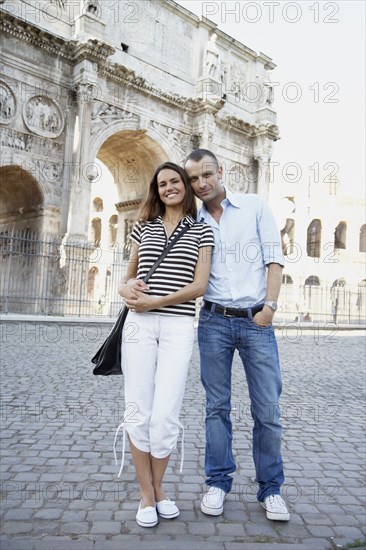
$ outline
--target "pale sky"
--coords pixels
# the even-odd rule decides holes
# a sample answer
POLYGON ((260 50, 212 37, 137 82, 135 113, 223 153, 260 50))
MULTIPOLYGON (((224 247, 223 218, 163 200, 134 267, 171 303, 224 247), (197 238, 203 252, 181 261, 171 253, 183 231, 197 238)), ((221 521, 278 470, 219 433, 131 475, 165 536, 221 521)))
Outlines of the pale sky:
POLYGON ((267 54, 277 66, 272 72, 271 81, 280 83, 275 87, 274 103, 281 139, 275 143, 272 161, 280 163, 275 184, 280 182, 282 168, 289 162, 296 162, 300 165, 305 182, 314 177, 315 169, 319 165, 319 185, 333 170, 338 170, 341 194, 348 195, 364 196, 365 174, 365 6, 364 0, 328 2, 300 1, 295 2, 279 1, 250 1, 203 2, 199 0, 175 0, 180 4, 197 15, 212 13, 209 18, 217 24, 219 29, 232 36, 253 50, 267 54), (287 91, 292 101, 298 93, 301 97, 296 103, 283 98, 287 91), (296 87, 288 85, 295 81, 296 87))

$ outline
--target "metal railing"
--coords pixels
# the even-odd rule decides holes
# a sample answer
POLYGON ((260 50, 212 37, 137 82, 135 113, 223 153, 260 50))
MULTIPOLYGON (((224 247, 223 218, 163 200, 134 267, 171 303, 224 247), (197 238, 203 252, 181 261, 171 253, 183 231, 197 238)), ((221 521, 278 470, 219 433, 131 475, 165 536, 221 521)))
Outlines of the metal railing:
POLYGON ((283 283, 281 289, 279 300, 279 309, 276 315, 276 321, 285 323, 294 322, 332 323, 341 324, 366 324, 366 286, 361 284, 356 286, 348 285, 342 285, 336 286, 327 282, 319 285, 299 285, 283 283))
POLYGON ((93 246, 90 242, 81 241, 76 243, 64 242, 61 237, 44 235, 40 238, 37 233, 12 228, 0 231, 0 242, 1 269, 0 278, 0 313, 17 313, 39 315, 74 315, 78 316, 103 315, 115 317, 121 307, 121 300, 118 294, 118 284, 126 269, 126 249, 120 249, 117 245, 108 249, 93 246))
MULTIPOLYGON (((4 228, 0 231, 0 253, 1 261, 0 284, 0 312, 33 315, 66 316, 99 316, 116 317, 123 303, 118 294, 118 285, 127 268, 128 249, 117 244, 107 249, 103 249, 85 241, 72 243, 64 241, 62 237, 44 235, 40 237, 37 233, 24 229, 4 228)), ((282 285, 276 321, 286 323, 307 321, 312 322, 333 323, 366 324, 366 286, 359 285, 359 287, 326 285, 298 285, 286 283, 282 285)))

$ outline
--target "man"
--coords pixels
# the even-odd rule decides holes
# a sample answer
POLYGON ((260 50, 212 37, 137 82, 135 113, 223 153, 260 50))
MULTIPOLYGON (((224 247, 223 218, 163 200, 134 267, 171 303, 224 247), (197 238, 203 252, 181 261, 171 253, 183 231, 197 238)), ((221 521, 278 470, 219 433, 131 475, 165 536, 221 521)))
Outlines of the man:
POLYGON ((222 514, 225 497, 230 492, 233 479, 231 475, 236 469, 232 451, 231 394, 231 372, 234 350, 238 350, 245 370, 251 404, 251 413, 254 421, 253 434, 253 455, 258 485, 257 498, 265 509, 268 519, 288 521, 290 516, 280 491, 284 478, 281 454, 281 431, 279 401, 282 386, 277 347, 272 323, 282 280, 283 257, 280 236, 272 214, 266 202, 254 194, 238 195, 222 186, 222 169, 213 153, 204 149, 197 149, 188 156, 185 165, 194 193, 203 203, 197 218, 210 224, 214 231, 215 243, 210 276, 201 311, 198 332, 201 366, 201 378, 206 394, 206 444, 205 461, 206 483, 210 488, 201 501, 201 510, 206 514, 216 516, 222 514))

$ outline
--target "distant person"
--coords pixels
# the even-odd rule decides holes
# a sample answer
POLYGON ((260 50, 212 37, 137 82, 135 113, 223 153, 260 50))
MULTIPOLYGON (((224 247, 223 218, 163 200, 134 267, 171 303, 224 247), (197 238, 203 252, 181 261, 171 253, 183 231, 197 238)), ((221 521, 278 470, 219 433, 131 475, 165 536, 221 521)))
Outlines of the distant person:
POLYGON ((231 392, 231 374, 234 351, 238 350, 246 375, 254 423, 253 434, 253 455, 256 472, 256 480, 259 485, 257 497, 264 508, 268 519, 287 521, 291 517, 280 492, 284 480, 283 465, 281 455, 281 432, 279 401, 282 385, 277 346, 272 323, 277 304, 282 278, 283 259, 280 235, 269 207, 257 194, 235 194, 222 185, 222 169, 213 153, 204 149, 197 149, 190 154, 184 165, 195 194, 204 203, 198 214, 198 221, 210 224, 214 232, 215 244, 210 275, 201 310, 198 331, 201 367, 201 377, 206 393, 206 444, 205 461, 206 483, 209 489, 202 499, 201 508, 203 513, 216 516, 223 512, 225 496, 231 491, 233 479, 231 475, 236 469, 232 451, 231 392))

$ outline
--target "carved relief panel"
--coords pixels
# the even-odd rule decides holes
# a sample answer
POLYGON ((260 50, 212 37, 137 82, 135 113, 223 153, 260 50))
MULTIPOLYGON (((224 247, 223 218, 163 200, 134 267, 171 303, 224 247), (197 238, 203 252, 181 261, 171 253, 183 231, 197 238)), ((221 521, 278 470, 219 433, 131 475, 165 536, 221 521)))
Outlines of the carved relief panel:
POLYGON ((64 118, 61 109, 55 100, 43 95, 36 95, 31 98, 24 104, 23 113, 23 120, 28 129, 34 133, 41 136, 53 138, 57 137, 62 133, 64 126, 64 118))
POLYGON ((14 95, 12 91, 8 85, 4 82, 0 80, 0 122, 3 124, 9 124, 13 119, 15 115, 16 109, 16 100, 14 95))
POLYGON ((163 138, 168 140, 172 147, 176 148, 183 156, 188 154, 191 149, 191 135, 181 132, 176 129, 159 123, 153 120, 151 123, 152 126, 163 138))
POLYGON ((245 193, 249 192, 250 172, 249 167, 245 165, 239 163, 235 163, 229 169, 226 174, 228 184, 231 190, 235 192, 245 193))
POLYGON ((107 125, 113 122, 120 121, 126 121, 137 124, 139 120, 139 116, 133 113, 120 108, 110 104, 103 102, 96 101, 93 106, 91 117, 92 126, 91 133, 94 134, 98 131, 103 128, 107 125))

